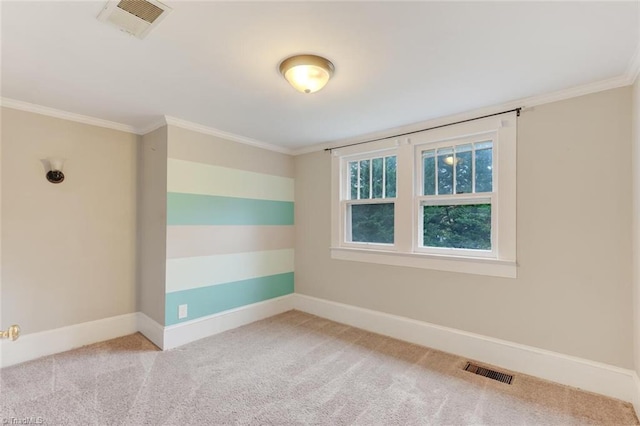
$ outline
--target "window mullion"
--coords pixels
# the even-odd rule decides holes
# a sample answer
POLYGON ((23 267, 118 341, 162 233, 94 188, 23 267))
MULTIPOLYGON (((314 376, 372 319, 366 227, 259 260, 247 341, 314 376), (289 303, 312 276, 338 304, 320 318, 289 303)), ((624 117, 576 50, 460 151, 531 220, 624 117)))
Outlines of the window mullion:
POLYGON ((435 178, 434 184, 435 188, 434 189, 434 193, 435 195, 439 195, 439 183, 438 185, 439 167, 438 161, 439 157, 438 150, 437 148, 434 152, 435 178))
POLYGON ((405 140, 398 147, 396 169, 396 183, 395 224, 395 245, 398 252, 411 252, 413 244, 413 216, 414 176, 413 165, 414 161, 413 154, 413 147, 405 140))
POLYGON ((472 166, 471 170, 472 178, 472 193, 476 193, 476 161, 475 144, 472 144, 472 166))
POLYGON ((369 197, 367 198, 372 199, 373 197, 373 161, 374 159, 373 158, 369 160, 369 197))
POLYGON ((351 200, 347 201, 349 205, 363 205, 380 204, 395 203, 397 199, 391 198, 382 199, 380 198, 375 198, 373 199, 351 200))
POLYGON ((484 200, 485 201, 489 200, 495 193, 481 193, 475 194, 465 193, 463 194, 454 195, 432 196, 418 196, 415 198, 421 202, 425 202, 429 204, 471 204, 479 202, 484 200))
POLYGON ((387 157, 383 157, 382 162, 382 199, 386 198, 386 179, 387 157))
POLYGON ((360 199, 361 197, 361 173, 360 169, 361 161, 358 161, 357 164, 358 165, 357 170, 357 199, 360 199))
POLYGON ((332 258, 463 272, 510 277, 516 277, 516 218, 515 214, 516 194, 516 148, 517 124, 516 113, 501 118, 496 128, 495 119, 484 119, 400 138, 394 138, 360 147, 349 147, 335 151, 332 167, 332 244, 336 251, 332 251, 332 258), (448 181, 454 185, 451 193, 441 194, 439 184, 439 154, 446 174, 453 170, 453 177, 448 181), (422 155, 425 151, 433 152, 433 168, 429 160, 429 195, 425 195, 425 161, 422 155), (478 159, 477 150, 492 141, 492 159, 484 152, 478 159), (377 229, 369 229, 371 215, 385 218, 376 222, 377 229), (349 178, 352 166, 358 177, 342 184, 342 179, 349 178), (387 184, 395 184, 396 194, 389 194, 386 189, 387 184), (378 164, 382 158, 382 170, 374 173, 373 160, 378 164), (394 159, 395 169, 387 169, 388 156, 394 159), (344 161, 356 162, 343 169, 336 165, 344 161), (481 167, 481 181, 477 182, 478 162, 486 167, 481 167), (424 214, 427 221, 427 236, 422 231, 424 214), (363 173, 364 161, 368 161, 368 176, 363 173), (449 166, 448 155, 453 155, 452 169, 445 169, 449 166), (388 231, 393 224, 393 247, 388 231), (342 191, 350 195, 348 200, 342 199, 342 191), (465 224, 463 231, 455 223, 465 224), (487 169, 491 159, 491 175, 487 169), (364 184, 368 184, 369 191, 364 191, 364 184), (478 189, 488 191, 477 194, 478 189), (376 185, 383 184, 381 191, 376 185), (494 187, 489 187, 488 178, 494 187))
POLYGON ((456 163, 457 158, 456 153, 456 148, 454 145, 453 150, 452 156, 453 162, 452 167, 453 181, 452 194, 457 194, 457 178, 456 174, 457 170, 456 163))

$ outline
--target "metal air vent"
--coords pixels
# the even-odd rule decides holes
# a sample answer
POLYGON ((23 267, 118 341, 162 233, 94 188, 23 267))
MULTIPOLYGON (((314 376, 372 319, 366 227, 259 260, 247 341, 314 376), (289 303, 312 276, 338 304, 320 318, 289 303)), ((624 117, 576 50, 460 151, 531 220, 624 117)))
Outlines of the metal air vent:
POLYGON ((513 376, 508 374, 484 368, 474 364, 468 362, 463 370, 479 375, 508 384, 512 384, 513 376))
POLYGON ((122 0, 117 5, 117 7, 151 24, 163 13, 163 9, 145 0, 122 0))
POLYGON ((156 26, 157 26, 172 9, 165 5, 155 0, 109 0, 98 16, 97 19, 103 22, 107 22, 117 27, 121 30, 142 39, 156 26))

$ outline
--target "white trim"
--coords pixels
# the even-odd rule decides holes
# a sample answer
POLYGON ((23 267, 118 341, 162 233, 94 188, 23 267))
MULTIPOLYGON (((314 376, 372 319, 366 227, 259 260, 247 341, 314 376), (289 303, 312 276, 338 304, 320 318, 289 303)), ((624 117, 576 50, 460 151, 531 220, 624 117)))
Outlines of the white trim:
MULTIPOLYGON (((499 144, 497 131, 454 139, 445 139, 432 142, 416 143, 414 151, 415 191, 412 208, 414 212, 413 252, 449 256, 498 258, 498 234, 503 235, 499 231, 499 208, 497 190, 500 186, 499 179, 503 174, 499 172, 503 167, 498 164, 497 148, 499 144), (422 237, 424 230, 424 224, 423 207, 428 206, 457 205, 486 204, 491 204, 491 221, 490 250, 475 250, 424 246, 422 237), (438 173, 439 169, 438 162, 442 149, 449 150, 451 155, 457 155, 459 146, 471 146, 470 150, 473 168, 471 192, 458 194, 457 189, 456 162, 452 163, 452 194, 439 194, 438 173), (492 182, 493 190, 489 192, 476 192, 476 144, 481 143, 485 145, 488 139, 492 149, 492 164, 496 166, 492 168, 492 182), (434 163, 434 194, 423 195, 424 180, 423 155, 427 151, 432 151, 434 163)), ((515 179, 515 173, 508 179, 515 179)), ((515 210, 515 198, 512 206, 515 210)), ((509 161, 515 161, 515 157, 509 161)))
POLYGON ((630 402, 632 403, 637 417, 640 418, 640 379, 637 373, 633 370, 633 398, 630 402))
POLYGON ((560 101, 603 91, 631 85, 640 71, 640 53, 636 53, 636 57, 625 74, 611 78, 597 81, 557 91, 506 102, 505 103, 483 107, 457 114, 435 118, 404 126, 379 131, 344 139, 336 140, 290 150, 291 155, 296 156, 370 140, 395 137, 395 135, 417 131, 427 128, 478 117, 516 108, 521 108, 525 109, 549 103, 560 101))
POLYGON ((164 116, 163 118, 146 126, 138 128, 136 133, 140 135, 145 135, 158 129, 167 125, 166 120, 165 122, 164 116))
POLYGON ((133 126, 128 125, 70 112, 21 101, 3 97, 0 100, 1 107, 5 107, 20 110, 53 117, 90 125, 122 131, 130 133, 139 134, 137 129, 133 126))
POLYGON ((291 154, 292 150, 288 148, 223 131, 210 127, 169 116, 165 116, 160 120, 152 122, 146 126, 138 127, 106 120, 30 103, 3 97, 0 100, 0 106, 34 113, 105 128, 117 130, 139 135, 144 135, 153 131, 166 125, 171 125, 209 135, 219 137, 223 139, 248 145, 284 154, 291 154))
POLYGON ((481 335, 412 319, 299 294, 295 294, 294 303, 295 309, 342 323, 409 342, 414 343, 526 374, 634 403, 638 408, 640 399, 637 377, 634 371, 598 362, 481 335))
MULTIPOLYGON (((640 25, 638 26, 637 43, 636 51, 631 59, 628 66, 626 74, 629 80, 630 85, 634 84, 637 79, 640 75, 640 25)), ((640 22, 640 2, 638 6, 638 11, 637 16, 639 24, 640 22)))
POLYGON ((40 332, 22 335, 15 341, 0 341, 0 350, 2 354, 2 368, 45 356, 66 351, 83 346, 135 333, 138 329, 137 312, 118 316, 97 320, 40 332))
POLYGON ((335 259, 348 260, 503 277, 517 278, 516 251, 516 160, 517 126, 516 113, 512 111, 496 117, 489 117, 448 127, 419 132, 409 138, 389 139, 335 150, 332 154, 331 201, 331 257, 335 259), (397 193, 395 199, 366 199, 366 203, 393 202, 395 215, 393 244, 355 243, 351 241, 349 212, 348 207, 362 200, 347 200, 350 185, 349 162, 357 160, 383 156, 388 154, 395 154, 397 161, 397 193), (431 196, 422 196, 422 150, 456 146, 476 142, 492 140, 493 164, 493 193, 452 194, 431 196), (491 228, 492 250, 484 251, 423 247, 421 242, 422 228, 422 218, 421 207, 427 199, 450 203, 475 198, 491 198, 491 228), (499 261, 495 262, 483 262, 480 257, 499 261))
POLYGON ((145 314, 141 312, 137 312, 137 331, 144 335, 148 339, 155 344, 158 348, 162 349, 164 342, 164 326, 158 323, 149 317, 145 314))
POLYGON ((382 264, 396 266, 419 268, 461 273, 510 278, 517 278, 517 262, 505 261, 489 258, 482 258, 460 257, 434 254, 394 252, 368 249, 360 249, 348 247, 331 247, 331 259, 382 264))
POLYGON ((167 327, 163 326, 141 312, 132 313, 20 336, 16 341, 0 341, 0 367, 6 367, 91 344, 140 332, 162 350, 170 349, 288 311, 293 309, 293 294, 290 294, 230 310, 167 327))
POLYGON ((613 89, 630 85, 631 76, 624 73, 623 75, 582 85, 572 87, 555 92, 535 96, 521 100, 522 104, 525 108, 530 108, 536 106, 569 99, 582 96, 607 90, 613 89))
POLYGON ((285 154, 291 154, 292 151, 288 148, 250 138, 216 129, 211 127, 206 126, 180 119, 165 115, 164 117, 167 125, 171 125, 185 129, 194 131, 232 141, 260 148, 285 154))
POLYGON ((539 105, 568 99, 633 84, 640 74, 640 41, 638 49, 630 61, 627 71, 622 75, 557 91, 506 102, 501 104, 484 107, 448 116, 434 118, 409 125, 369 133, 354 137, 331 141, 304 147, 292 149, 223 131, 210 127, 165 115, 162 120, 152 122, 145 126, 138 127, 110 121, 25 102, 4 97, 0 98, 0 106, 26 111, 82 123, 143 135, 168 124, 233 141, 277 152, 296 156, 344 145, 374 139, 391 138, 400 133, 410 132, 451 122, 459 121, 520 107, 529 108, 539 105))
POLYGON ((200 318, 190 321, 170 326, 164 328, 164 334, 163 349, 167 350, 207 337, 276 315, 293 309, 293 294, 288 295, 260 302, 200 318))
POLYGON ((0 350, 3 354, 1 367, 6 367, 56 353, 134 333, 138 330, 158 346, 166 350, 288 311, 295 309, 363 329, 530 375, 630 402, 640 417, 640 380, 634 371, 576 357, 407 318, 295 293, 246 306, 165 328, 141 312, 137 312, 22 336, 14 342, 0 341, 0 350))

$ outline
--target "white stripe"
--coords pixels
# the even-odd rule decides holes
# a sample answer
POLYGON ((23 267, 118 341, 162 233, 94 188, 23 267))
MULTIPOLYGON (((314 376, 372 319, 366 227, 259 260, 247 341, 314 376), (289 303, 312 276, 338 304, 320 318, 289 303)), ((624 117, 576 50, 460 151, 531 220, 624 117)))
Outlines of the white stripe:
POLYGON ((280 201, 294 201, 294 180, 290 178, 259 173, 170 158, 168 162, 167 188, 168 192, 173 192, 231 197, 280 201))
POLYGON ((167 259, 166 272, 166 293, 244 280, 254 278, 291 272, 294 270, 294 249, 275 250, 184 258, 167 259))

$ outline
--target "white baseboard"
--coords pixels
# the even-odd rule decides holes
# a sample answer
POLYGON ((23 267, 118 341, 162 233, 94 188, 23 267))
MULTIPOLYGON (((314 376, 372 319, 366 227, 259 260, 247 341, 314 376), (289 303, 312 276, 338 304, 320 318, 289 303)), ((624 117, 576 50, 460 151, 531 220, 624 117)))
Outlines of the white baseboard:
POLYGON ((177 347, 196 340, 213 335, 238 327, 288 311, 293 309, 293 300, 294 294, 288 295, 264 301, 186 322, 169 326, 164 329, 163 349, 165 350, 177 347))
POLYGON ((0 341, 0 367, 6 367, 49 355, 66 351, 86 345, 134 333, 138 330, 137 313, 131 313, 118 316, 78 324, 46 331, 22 335, 17 341, 0 341))
POLYGON ((633 376, 634 394, 632 402, 635 412, 637 417, 640 418, 640 378, 636 372, 633 372, 633 376))
POLYGON ((537 377, 633 403, 638 413, 640 406, 640 390, 638 378, 634 371, 563 354, 420 321, 295 293, 293 303, 295 309, 352 326, 432 348, 537 377))
POLYGON ((141 312, 132 313, 45 331, 22 335, 16 342, 0 341, 0 367, 6 367, 91 344, 135 333, 140 332, 161 349, 166 350, 272 316, 293 309, 293 294, 276 298, 241 307, 191 321, 165 327, 141 312))
POLYGON ((137 330, 152 342, 159 348, 162 349, 164 344, 164 326, 158 323, 143 313, 138 311, 137 316, 137 330))
POLYGON ((15 342, 0 341, 0 367, 5 367, 90 344, 134 333, 139 331, 161 349, 166 350, 294 309, 374 332, 541 378, 630 402, 640 418, 640 379, 634 371, 563 354, 389 314, 298 294, 291 294, 171 326, 165 328, 141 312, 128 314, 22 336, 15 342))

